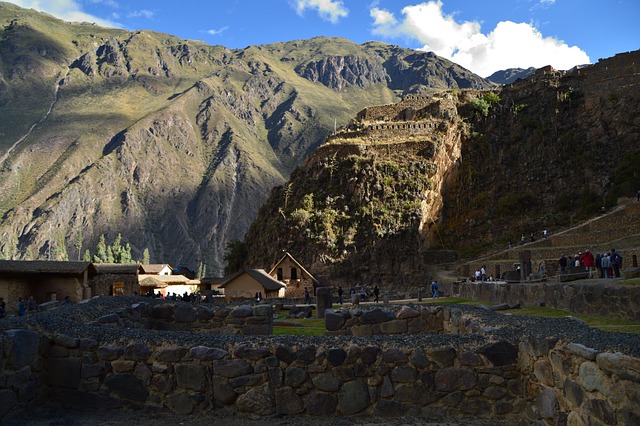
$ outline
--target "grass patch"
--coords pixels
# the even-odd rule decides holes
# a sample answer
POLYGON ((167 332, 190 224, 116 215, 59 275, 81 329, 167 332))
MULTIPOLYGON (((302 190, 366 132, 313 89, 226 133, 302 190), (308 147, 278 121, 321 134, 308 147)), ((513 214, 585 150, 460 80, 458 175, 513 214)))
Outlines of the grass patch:
POLYGON ((497 312, 504 314, 509 313, 515 315, 524 315, 549 318, 564 318, 568 316, 572 316, 585 322, 591 327, 603 330, 604 331, 629 333, 636 334, 640 334, 640 324, 633 321, 604 317, 589 315, 573 313, 564 310, 546 307, 526 307, 520 309, 501 311, 497 312))
POLYGON ((640 278, 632 278, 634 279, 629 279, 623 280, 618 283, 620 285, 636 286, 640 285, 640 278))
MULTIPOLYGON (((289 335, 324 336, 326 327, 324 319, 308 318, 302 319, 292 319, 293 322, 303 325, 301 326, 290 325, 282 326, 273 326, 273 335, 289 335)), ((281 319, 288 315, 280 313, 277 317, 281 319)))

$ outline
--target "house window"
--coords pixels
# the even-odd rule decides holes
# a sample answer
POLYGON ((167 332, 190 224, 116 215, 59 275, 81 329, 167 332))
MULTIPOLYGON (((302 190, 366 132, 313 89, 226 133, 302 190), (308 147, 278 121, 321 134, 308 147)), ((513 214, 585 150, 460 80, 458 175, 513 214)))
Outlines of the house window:
POLYGON ((278 281, 282 281, 283 279, 283 269, 281 268, 277 268, 277 279, 278 281))
POLYGON ((292 267, 291 270, 291 280, 296 280, 298 279, 297 274, 297 268, 292 267))

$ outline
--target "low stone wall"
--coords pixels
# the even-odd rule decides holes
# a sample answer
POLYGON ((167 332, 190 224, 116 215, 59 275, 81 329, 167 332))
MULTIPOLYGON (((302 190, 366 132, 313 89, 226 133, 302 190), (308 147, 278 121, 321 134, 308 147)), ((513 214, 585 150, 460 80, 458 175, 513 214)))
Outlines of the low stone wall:
POLYGON ((640 288, 636 286, 625 286, 613 285, 607 280, 597 283, 581 283, 561 284, 539 283, 535 284, 525 283, 503 283, 487 282, 481 283, 463 282, 446 282, 440 283, 440 289, 444 294, 457 296, 469 299, 485 301, 495 304, 507 304, 514 305, 518 303, 522 306, 536 306, 542 302, 546 306, 583 314, 596 315, 636 321, 640 321, 640 288))
POLYGON ((252 344, 234 343, 216 346, 154 345, 139 342, 117 343, 75 338, 62 334, 48 335, 26 330, 8 330, 0 339, 3 354, 0 372, 0 419, 7 420, 21 411, 52 401, 61 406, 101 409, 145 407, 170 410, 182 416, 221 409, 261 416, 304 414, 318 416, 352 415, 399 416, 422 416, 441 419, 469 416, 510 421, 520 424, 638 424, 640 409, 640 360, 618 353, 601 353, 578 344, 564 344, 552 339, 524 339, 518 347, 502 340, 476 347, 454 340, 444 345, 425 346, 411 342, 352 342, 348 345, 289 343, 268 340, 252 344))
MULTIPOLYGON (((367 329, 366 336, 226 336, 203 332, 127 328, 131 324, 144 322, 144 318, 167 320, 167 324, 181 323, 201 309, 184 304, 136 302, 120 309, 121 298, 106 298, 83 305, 69 306, 23 318, 8 318, 0 322, 0 423, 21 416, 23 412, 51 402, 57 406, 101 410, 117 408, 168 410, 180 415, 211 413, 212 421, 221 413, 241 413, 253 416, 285 416, 302 414, 316 416, 418 416, 435 419, 477 418, 521 424, 555 425, 640 424, 640 338, 592 330, 576 320, 555 320, 499 315, 487 310, 464 306, 388 307, 395 311, 378 309, 326 314, 345 321, 336 331, 367 329), (404 320, 407 330, 401 334, 386 333, 400 322, 404 320), (104 321, 111 307, 121 324, 104 321), (87 323, 77 318, 91 318, 87 323)), ((229 324, 238 319, 238 313, 266 309, 241 306, 228 309, 229 324)))
POLYGON ((211 307, 204 305, 192 305, 188 303, 163 303, 150 305, 145 303, 138 303, 112 314, 105 315, 97 319, 93 324, 111 327, 121 327, 160 330, 201 332, 223 335, 271 335, 273 331, 273 309, 271 305, 243 305, 232 307, 211 307))
POLYGON ((441 306, 428 306, 420 307, 402 306, 397 313, 389 309, 384 309, 377 308, 366 311, 360 309, 337 311, 327 311, 325 314, 326 336, 343 335, 364 336, 402 334, 446 333, 451 334, 465 334, 479 330, 480 325, 471 318, 463 318, 462 311, 441 306))

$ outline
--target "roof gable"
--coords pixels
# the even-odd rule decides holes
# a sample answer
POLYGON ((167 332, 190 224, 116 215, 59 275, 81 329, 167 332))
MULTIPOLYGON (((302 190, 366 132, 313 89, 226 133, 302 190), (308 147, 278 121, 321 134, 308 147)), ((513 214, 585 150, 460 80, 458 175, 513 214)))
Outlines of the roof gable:
POLYGON ((276 280, 268 274, 266 272, 264 269, 250 269, 237 272, 228 277, 225 281, 220 287, 224 288, 234 281, 236 279, 242 275, 247 274, 250 276, 264 288, 269 291, 275 291, 285 287, 285 285, 276 280))
POLYGON ((311 280, 317 283, 317 281, 313 275, 300 264, 289 252, 285 252, 285 254, 275 265, 269 272, 269 275, 273 274, 276 269, 287 259, 294 263, 297 267, 303 271, 303 273, 310 277, 311 280))

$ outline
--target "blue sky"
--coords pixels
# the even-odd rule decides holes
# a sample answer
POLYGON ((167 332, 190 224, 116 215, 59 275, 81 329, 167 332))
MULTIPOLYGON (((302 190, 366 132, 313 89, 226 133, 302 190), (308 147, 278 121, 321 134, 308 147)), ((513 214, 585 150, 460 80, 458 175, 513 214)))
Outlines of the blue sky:
POLYGON ((143 29, 169 33, 185 39, 195 39, 234 48, 322 36, 339 36, 360 43, 373 39, 415 49, 430 50, 467 68, 484 77, 498 70, 514 67, 524 68, 551 65, 558 69, 567 69, 579 64, 589 63, 623 52, 640 49, 640 0, 440 0, 432 1, 410 0, 184 0, 180 2, 165 0, 14 0, 17 5, 46 12, 65 20, 95 22, 99 24, 132 30, 143 29))

